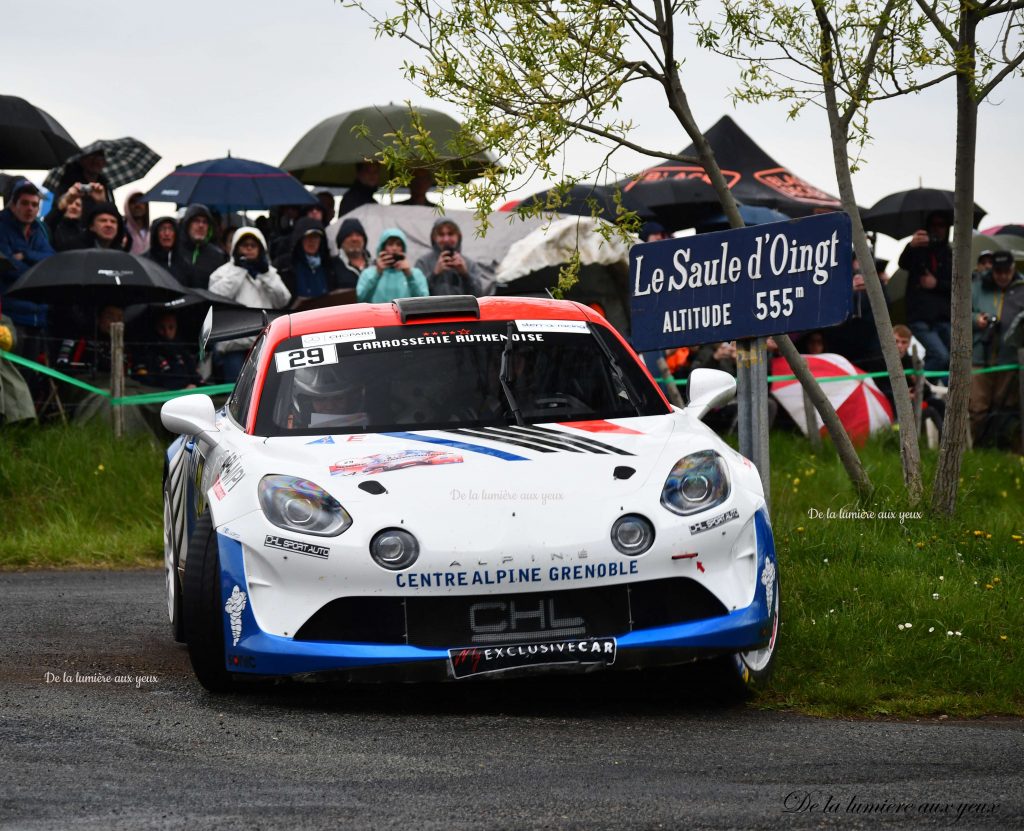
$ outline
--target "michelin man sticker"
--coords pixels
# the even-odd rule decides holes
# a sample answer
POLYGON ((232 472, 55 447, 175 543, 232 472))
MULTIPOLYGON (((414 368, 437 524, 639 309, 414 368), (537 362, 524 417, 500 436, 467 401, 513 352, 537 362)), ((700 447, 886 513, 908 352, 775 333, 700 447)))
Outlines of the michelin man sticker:
POLYGON ((231 594, 224 608, 229 617, 233 641, 232 646, 237 646, 240 639, 242 630, 242 613, 246 607, 247 601, 246 593, 241 591, 238 585, 235 585, 231 594))
POLYGON ((766 559, 760 582, 765 586, 766 598, 766 602, 770 614, 773 613, 774 607, 773 601, 774 599, 774 585, 776 574, 776 570, 774 564, 771 559, 766 559))

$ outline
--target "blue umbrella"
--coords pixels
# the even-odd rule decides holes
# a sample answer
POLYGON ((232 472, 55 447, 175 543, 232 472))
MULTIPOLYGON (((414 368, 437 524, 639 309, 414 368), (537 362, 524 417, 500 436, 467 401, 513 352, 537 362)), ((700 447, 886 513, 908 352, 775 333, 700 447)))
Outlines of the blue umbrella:
POLYGON ((227 157, 178 167, 143 196, 144 201, 174 202, 179 205, 199 203, 248 210, 264 209, 277 205, 292 205, 313 204, 317 201, 298 180, 280 168, 249 160, 227 157))
MULTIPOLYGON (((747 226, 764 224, 773 222, 788 221, 791 217, 775 209, 759 206, 742 204, 738 206, 741 217, 747 226)), ((725 230, 729 228, 730 224, 724 213, 720 213, 701 222, 696 228, 697 233, 725 230)))

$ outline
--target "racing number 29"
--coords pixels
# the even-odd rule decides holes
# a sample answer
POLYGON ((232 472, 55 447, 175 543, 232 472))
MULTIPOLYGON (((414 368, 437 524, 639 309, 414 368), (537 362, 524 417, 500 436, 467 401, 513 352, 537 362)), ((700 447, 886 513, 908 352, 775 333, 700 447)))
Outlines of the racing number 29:
POLYGON ((321 346, 310 347, 283 352, 275 354, 275 359, 278 372, 285 372, 307 367, 337 363, 337 351, 333 343, 321 346))
POLYGON ((312 366, 325 363, 326 359, 323 347, 314 347, 314 348, 295 350, 287 353, 288 359, 288 369, 295 369, 307 366, 312 366))

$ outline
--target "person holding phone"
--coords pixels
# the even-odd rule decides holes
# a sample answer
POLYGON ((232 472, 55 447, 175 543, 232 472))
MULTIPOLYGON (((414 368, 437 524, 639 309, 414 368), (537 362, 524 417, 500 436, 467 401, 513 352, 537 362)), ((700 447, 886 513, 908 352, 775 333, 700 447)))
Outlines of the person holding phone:
POLYGON ((398 298, 409 297, 426 296, 430 294, 426 278, 420 269, 410 264, 406 256, 407 242, 404 232, 397 228, 388 228, 382 232, 378 246, 376 261, 361 272, 356 289, 358 302, 386 303, 398 298))
POLYGON ((480 269, 476 262, 461 253, 462 235, 460 228, 451 218, 441 217, 434 223, 431 233, 432 250, 423 256, 416 262, 416 266, 427 276, 430 295, 468 295, 481 296, 486 293, 480 269))

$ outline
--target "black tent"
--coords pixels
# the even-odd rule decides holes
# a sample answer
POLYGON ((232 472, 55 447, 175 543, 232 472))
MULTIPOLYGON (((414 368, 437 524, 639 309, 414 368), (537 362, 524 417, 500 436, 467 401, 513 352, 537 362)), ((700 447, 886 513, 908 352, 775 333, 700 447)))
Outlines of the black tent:
MULTIPOLYGON (((841 210, 840 201, 802 179, 770 157, 728 116, 724 116, 704 134, 710 145, 735 198, 744 205, 772 208, 793 217, 799 217, 841 210)), ((696 178, 708 180, 702 166, 667 160, 643 171, 638 178, 625 179, 618 183, 626 192, 637 182, 696 178)), ((680 155, 697 156, 696 148, 691 144, 680 155)))

